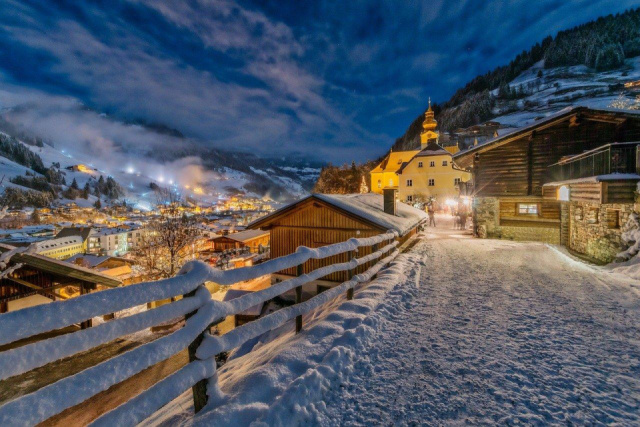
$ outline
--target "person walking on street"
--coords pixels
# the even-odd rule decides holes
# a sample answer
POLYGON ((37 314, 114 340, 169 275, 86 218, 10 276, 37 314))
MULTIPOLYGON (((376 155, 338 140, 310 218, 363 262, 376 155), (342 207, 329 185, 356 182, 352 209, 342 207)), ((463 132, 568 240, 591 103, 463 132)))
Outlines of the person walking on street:
POLYGON ((435 211, 433 206, 432 204, 428 206, 429 226, 431 226, 436 227, 435 216, 435 211))

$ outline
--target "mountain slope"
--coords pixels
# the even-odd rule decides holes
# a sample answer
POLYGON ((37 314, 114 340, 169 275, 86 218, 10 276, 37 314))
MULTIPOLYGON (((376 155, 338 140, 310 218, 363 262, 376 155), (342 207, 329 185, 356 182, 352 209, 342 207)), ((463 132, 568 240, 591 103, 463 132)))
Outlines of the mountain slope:
MULTIPOLYGON (((615 15, 610 15, 571 29, 557 33, 555 38, 550 36, 518 55, 508 65, 500 67, 474 79, 457 91, 445 104, 433 106, 441 131, 448 132, 490 120, 498 120, 503 116, 520 112, 529 116, 550 114, 571 103, 590 103, 590 99, 600 98, 593 103, 598 106, 605 106, 624 89, 622 84, 635 78, 638 64, 635 60, 640 54, 640 8, 615 15)), ((393 150, 408 150, 419 146, 419 134, 421 130, 422 114, 411 123, 405 133, 393 145, 393 150)))

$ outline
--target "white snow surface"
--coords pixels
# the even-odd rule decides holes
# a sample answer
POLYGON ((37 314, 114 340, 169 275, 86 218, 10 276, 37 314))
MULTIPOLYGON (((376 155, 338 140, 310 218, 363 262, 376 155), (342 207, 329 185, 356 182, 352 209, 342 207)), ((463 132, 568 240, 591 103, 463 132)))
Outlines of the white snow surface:
MULTIPOLYGON (((153 425, 301 425, 532 424, 610 424, 631 425, 640 423, 640 284, 604 268, 589 266, 546 244, 472 239, 450 229, 431 229, 409 252, 398 256, 392 265, 367 286, 357 290, 355 300, 330 302, 305 320, 305 332, 294 336, 291 322, 253 342, 251 354, 240 348, 218 373, 224 400, 215 399, 198 417, 192 417, 188 391, 146 422, 153 425)), ((450 221, 438 218, 448 226, 450 221)))

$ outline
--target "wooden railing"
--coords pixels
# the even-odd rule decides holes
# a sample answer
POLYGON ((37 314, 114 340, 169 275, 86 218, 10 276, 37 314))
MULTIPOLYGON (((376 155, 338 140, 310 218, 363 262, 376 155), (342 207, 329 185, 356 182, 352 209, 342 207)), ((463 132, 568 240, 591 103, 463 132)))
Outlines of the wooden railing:
POLYGON ((189 363, 133 398, 95 420, 92 425, 136 425, 189 388, 193 389, 196 412, 209 402, 222 400, 223 395, 218 385, 215 356, 238 346, 295 318, 298 332, 302 327, 302 315, 345 293, 350 300, 356 284, 368 281, 397 255, 397 232, 390 232, 373 237, 354 239, 318 248, 299 247, 295 253, 246 268, 222 271, 197 261, 187 264, 176 277, 93 293, 72 299, 24 309, 0 315, 0 346, 146 303, 182 296, 178 301, 125 317, 115 319, 91 328, 39 341, 0 353, 0 380, 15 376, 138 331, 181 318, 187 319, 183 328, 6 403, 0 407, 0 426, 34 425, 78 404, 187 348, 189 352, 189 363), (302 285, 339 271, 353 271, 363 265, 369 268, 364 273, 351 275, 351 279, 304 302, 296 297, 296 304, 236 328, 220 337, 209 334, 210 327, 228 316, 236 314, 295 289, 300 293, 302 285), (311 259, 322 259, 343 253, 353 253, 351 261, 326 266, 227 302, 214 301, 204 284, 208 281, 228 285, 301 265, 311 259), (355 257, 359 247, 373 247, 370 254, 359 258, 355 257))

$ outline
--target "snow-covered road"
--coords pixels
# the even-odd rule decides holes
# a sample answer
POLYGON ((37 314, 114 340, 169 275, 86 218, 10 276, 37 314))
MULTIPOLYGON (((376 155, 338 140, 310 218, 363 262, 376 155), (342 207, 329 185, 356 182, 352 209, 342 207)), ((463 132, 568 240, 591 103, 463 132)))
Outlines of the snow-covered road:
POLYGON ((409 252, 402 255, 374 281, 357 291, 354 301, 335 301, 307 318, 303 334, 294 335, 292 323, 273 332, 232 358, 220 371, 220 384, 226 397, 193 419, 189 391, 146 423, 150 425, 346 425, 539 424, 586 425, 605 423, 640 424, 640 296, 637 283, 599 267, 588 266, 545 244, 474 239, 450 228, 450 218, 438 217, 439 229, 428 228, 409 252))
POLYGON ((621 278, 574 261, 544 244, 469 239, 441 229, 431 233, 412 249, 427 261, 421 271, 420 286, 412 299, 402 309, 383 318, 366 354, 357 361, 351 374, 324 396, 326 407, 315 420, 326 425, 347 424, 374 425, 497 423, 501 424, 532 423, 590 424, 619 422, 625 425, 640 423, 640 316, 637 293, 621 278))

